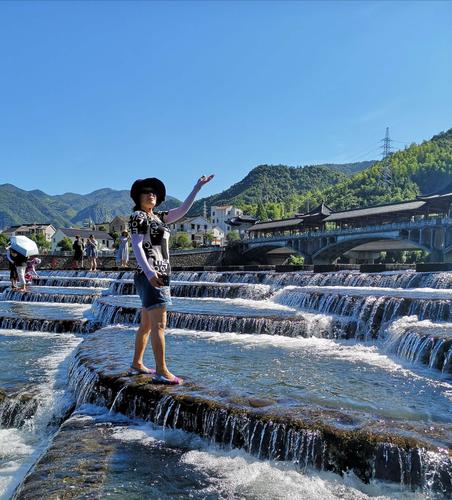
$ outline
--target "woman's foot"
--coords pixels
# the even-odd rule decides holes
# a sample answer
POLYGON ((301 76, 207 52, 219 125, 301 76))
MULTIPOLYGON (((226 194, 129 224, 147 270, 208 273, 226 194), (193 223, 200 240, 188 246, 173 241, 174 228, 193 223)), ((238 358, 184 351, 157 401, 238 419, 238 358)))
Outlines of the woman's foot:
POLYGON ((149 368, 144 365, 145 364, 139 363, 138 364, 132 363, 130 367, 133 370, 135 370, 141 374, 152 374, 152 375, 156 373, 155 369, 149 368))
POLYGON ((182 380, 181 378, 176 376, 169 371, 167 370, 163 370, 165 371, 155 373, 157 376, 161 376, 168 380, 169 381, 174 381, 179 384, 183 382, 183 378, 182 380))

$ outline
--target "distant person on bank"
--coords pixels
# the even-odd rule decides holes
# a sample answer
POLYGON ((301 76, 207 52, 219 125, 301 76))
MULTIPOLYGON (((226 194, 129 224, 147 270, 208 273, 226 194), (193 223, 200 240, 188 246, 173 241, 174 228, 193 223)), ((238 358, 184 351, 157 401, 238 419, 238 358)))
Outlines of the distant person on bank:
POLYGON ((167 224, 174 223, 184 217, 192 205, 197 194, 204 184, 208 183, 214 176, 201 176, 193 189, 180 207, 166 211, 154 212, 154 208, 165 200, 166 188, 162 181, 156 178, 139 179, 133 183, 130 194, 135 204, 129 223, 133 251, 137 261, 138 266, 134 276, 134 281, 137 292, 140 296, 142 305, 140 326, 136 334, 134 358, 131 367, 134 373, 147 374, 154 374, 153 382, 167 384, 182 384, 182 379, 172 374, 166 365, 165 346, 166 308, 171 302, 169 285, 170 273, 169 250, 169 243, 170 231, 167 224), (156 366, 156 370, 148 368, 144 365, 143 358, 150 334, 156 366))
POLYGON ((80 269, 78 268, 83 267, 83 260, 84 246, 82 240, 81 240, 79 235, 76 235, 75 238, 73 245, 74 254, 73 259, 73 267, 76 269, 80 269))
POLYGON ((10 274, 11 287, 13 290, 17 288, 18 275, 15 263, 11 255, 11 247, 9 244, 6 248, 6 255, 8 262, 10 274))
POLYGON ((13 289, 17 289, 17 291, 23 292, 27 292, 25 275, 26 269, 27 257, 14 250, 9 246, 6 253, 7 258, 10 264, 10 277, 13 289))
POLYGON ((93 235, 90 235, 87 241, 86 248, 86 255, 89 260, 90 264, 90 271, 96 271, 97 269, 98 246, 98 244, 93 235))
POLYGON ((119 243, 116 256, 116 260, 119 267, 127 267, 129 259, 129 242, 130 240, 128 231, 123 231, 119 239, 119 243))

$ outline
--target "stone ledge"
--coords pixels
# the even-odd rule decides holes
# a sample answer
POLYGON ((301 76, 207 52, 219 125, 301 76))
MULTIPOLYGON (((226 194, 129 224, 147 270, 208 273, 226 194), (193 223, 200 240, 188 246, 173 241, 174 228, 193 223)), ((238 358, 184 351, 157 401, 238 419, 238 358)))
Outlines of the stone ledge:
POLYGON ((383 423, 355 419, 354 414, 302 405, 288 409, 277 406, 274 401, 255 401, 251 398, 211 392, 188 381, 182 386, 154 386, 146 376, 129 377, 123 372, 117 372, 113 366, 101 369, 101 360, 92 359, 89 348, 87 353, 79 352, 71 369, 70 380, 79 404, 86 402, 100 404, 133 418, 138 418, 171 428, 193 432, 224 446, 241 448, 250 453, 264 459, 293 461, 303 467, 310 466, 342 474, 352 470, 364 483, 376 479, 400 482, 413 489, 426 487, 428 474, 433 475, 434 489, 447 492, 451 487, 451 462, 449 457, 431 444, 407 437, 405 428, 400 434, 385 432, 383 423))

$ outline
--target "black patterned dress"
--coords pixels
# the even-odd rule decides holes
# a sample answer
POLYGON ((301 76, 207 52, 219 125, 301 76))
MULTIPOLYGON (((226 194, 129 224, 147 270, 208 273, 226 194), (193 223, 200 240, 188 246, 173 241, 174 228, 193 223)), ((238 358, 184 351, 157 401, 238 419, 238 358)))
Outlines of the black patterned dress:
MULTIPOLYGON (((171 271, 169 257, 169 243, 170 231, 167 225, 164 221, 169 211, 154 212, 152 216, 144 211, 139 210, 132 213, 129 220, 129 230, 131 235, 143 235, 143 249, 147 260, 150 267, 164 275, 170 276, 171 271)), ((137 265, 137 272, 142 273, 144 272, 140 265, 137 265)))

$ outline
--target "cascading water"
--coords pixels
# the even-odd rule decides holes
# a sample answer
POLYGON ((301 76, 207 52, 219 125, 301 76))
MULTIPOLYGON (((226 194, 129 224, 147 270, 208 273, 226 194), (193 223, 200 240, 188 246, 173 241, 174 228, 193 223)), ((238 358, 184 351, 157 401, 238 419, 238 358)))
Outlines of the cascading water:
MULTIPOLYGON (((143 419, 168 429, 193 433, 221 448, 221 454, 240 449, 260 460, 290 461, 297 469, 313 475, 312 469, 357 474, 360 491, 367 491, 363 482, 371 481, 384 494, 380 481, 396 482, 405 495, 412 490, 435 496, 447 496, 451 490, 450 460, 443 451, 447 446, 451 424, 449 375, 452 370, 452 322, 451 303, 452 273, 417 273, 410 271, 368 274, 346 271, 331 274, 256 272, 175 272, 171 283, 173 303, 168 312, 168 350, 171 363, 187 381, 185 386, 167 391, 146 385, 143 376, 135 382, 127 373, 133 337, 130 327, 109 325, 139 324, 141 304, 135 294, 132 272, 43 271, 26 294, 5 289, 0 304, 0 326, 34 331, 33 335, 69 335, 62 332, 87 333, 106 327, 85 336, 65 376, 80 413, 87 403, 95 403, 113 419, 119 412, 133 419, 143 419), (350 447, 350 438, 358 440, 350 447)), ((26 386, 7 389, 0 384, 0 421, 3 428, 19 432, 40 417, 40 396, 26 386)), ((2 490, 7 491, 26 473, 26 468, 2 490)), ((65 415, 54 408, 52 415, 65 415)), ((36 450, 28 455, 36 460, 36 450)), ((38 461, 35 477, 40 477, 38 461)))

